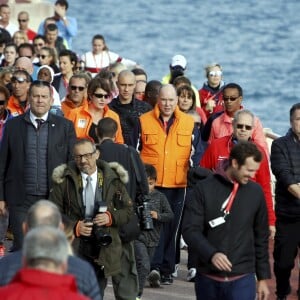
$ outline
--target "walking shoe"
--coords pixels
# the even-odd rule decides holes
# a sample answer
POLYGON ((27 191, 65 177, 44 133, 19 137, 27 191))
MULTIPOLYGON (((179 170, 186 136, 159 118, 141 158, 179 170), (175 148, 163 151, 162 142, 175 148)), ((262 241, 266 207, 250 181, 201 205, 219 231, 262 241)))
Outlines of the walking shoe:
POLYGON ((0 245, 0 259, 4 257, 5 255, 5 246, 4 245, 0 245))
POLYGON ((173 284, 173 280, 172 275, 161 275, 161 284, 164 285, 169 285, 173 284))
POLYGON ((161 277, 159 271, 158 271, 154 269, 154 270, 151 271, 148 276, 148 280, 150 285, 150 287, 156 288, 160 287, 160 283, 161 277))
POLYGON ((180 238, 180 249, 185 250, 187 250, 188 246, 187 248, 187 245, 184 240, 182 236, 180 238))
POLYGON ((194 268, 190 268, 188 271, 187 277, 187 281, 190 282, 194 282, 195 280, 196 273, 196 269, 194 268))
POLYGON ((177 278, 178 276, 179 264, 176 264, 175 267, 175 269, 173 273, 172 272, 172 277, 177 278))

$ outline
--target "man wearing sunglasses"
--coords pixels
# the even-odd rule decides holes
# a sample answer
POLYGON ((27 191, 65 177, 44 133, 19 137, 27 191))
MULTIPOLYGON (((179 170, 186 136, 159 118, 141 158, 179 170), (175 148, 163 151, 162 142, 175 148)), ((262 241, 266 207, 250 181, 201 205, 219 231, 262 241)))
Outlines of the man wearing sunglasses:
POLYGON ((218 170, 226 159, 229 157, 230 152, 234 145, 241 141, 253 141, 256 145, 263 155, 263 159, 258 170, 252 179, 260 184, 263 189, 267 205, 268 215, 270 234, 270 238, 274 239, 275 233, 275 218, 271 188, 270 168, 268 158, 266 155, 264 150, 256 143, 252 140, 252 135, 254 127, 255 117, 251 111, 247 110, 240 110, 235 113, 232 124, 233 128, 233 134, 217 139, 213 140, 204 153, 200 163, 202 167, 210 169, 214 171, 218 170))
MULTIPOLYGON (((75 132, 73 125, 70 121, 49 113, 53 101, 50 83, 42 81, 34 81, 30 86, 28 93, 28 103, 31 109, 7 122, 1 144, 0 151, 0 214, 5 213, 7 207, 9 211, 11 226, 13 232, 14 238, 12 251, 20 249, 23 241, 22 223, 30 206, 40 199, 47 199, 49 195, 49 191, 51 187, 51 176, 53 169, 59 165, 66 163, 71 157, 72 146, 76 139, 75 132)), ((21 75, 26 71, 18 71, 13 81, 17 88, 23 84, 28 84, 28 82, 21 82, 27 78, 21 75)))
MULTIPOLYGON (((210 117, 205 125, 204 131, 210 132, 208 143, 212 143, 212 140, 226 136, 231 135, 233 131, 232 122, 234 115, 238 110, 243 109, 242 103, 243 99, 243 91, 240 85, 234 83, 230 83, 225 86, 223 90, 224 112, 214 114, 210 117)), ((269 155, 269 152, 261 121, 255 116, 254 121, 253 131, 251 136, 254 142, 259 145, 264 149, 266 154, 269 155)))
POLYGON ((11 80, 12 95, 10 96, 7 107, 10 111, 12 116, 15 117, 22 114, 29 109, 28 95, 28 91, 32 80, 30 75, 27 71, 23 70, 18 70, 13 73, 11 80))
POLYGON ((82 107, 87 104, 87 88, 89 79, 88 78, 86 74, 82 73, 83 74, 76 74, 71 77, 69 83, 68 89, 68 93, 66 97, 62 103, 62 110, 64 114, 65 117, 68 118, 72 110, 76 108, 82 107))
POLYGON ((35 32, 29 28, 28 23, 29 25, 29 16, 28 12, 24 11, 20 11, 22 12, 19 12, 18 17, 19 28, 20 30, 25 32, 28 38, 28 40, 31 44, 32 43, 35 36, 36 36, 36 32, 35 32))

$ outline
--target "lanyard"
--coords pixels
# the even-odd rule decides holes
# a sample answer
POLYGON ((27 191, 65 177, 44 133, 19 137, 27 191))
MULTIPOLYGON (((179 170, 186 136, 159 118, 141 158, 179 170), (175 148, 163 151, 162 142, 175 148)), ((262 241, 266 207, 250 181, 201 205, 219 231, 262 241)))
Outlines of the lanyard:
POLYGON ((230 212, 230 211, 233 204, 233 202, 235 198, 238 188, 239 185, 238 182, 234 181, 233 189, 229 197, 229 199, 226 206, 224 210, 224 218, 231 213, 230 212))

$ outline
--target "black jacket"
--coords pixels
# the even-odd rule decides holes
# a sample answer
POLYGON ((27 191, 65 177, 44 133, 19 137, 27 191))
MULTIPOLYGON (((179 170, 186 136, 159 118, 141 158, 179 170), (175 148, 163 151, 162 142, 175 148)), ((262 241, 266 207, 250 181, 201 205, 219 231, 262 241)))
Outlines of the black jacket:
POLYGON ((129 181, 126 185, 127 191, 133 201, 136 199, 136 193, 148 194, 148 183, 143 163, 139 156, 138 152, 132 147, 124 144, 118 144, 109 139, 107 139, 97 146, 100 151, 100 158, 108 162, 118 162, 126 169, 128 173, 129 181), (136 163, 137 171, 133 165, 132 159, 134 159, 136 163), (140 174, 140 182, 138 182, 136 171, 137 172, 140 174))
POLYGON ((208 222, 223 215, 220 210, 225 200, 227 199, 233 188, 233 184, 218 173, 200 182, 195 186, 189 196, 186 200, 186 204, 182 228, 183 236, 190 250, 197 260, 197 270, 201 273, 212 274, 220 276, 235 276, 250 273, 256 273, 258 280, 270 278, 270 268, 268 258, 268 238, 269 234, 267 213, 265 201, 262 189, 258 184, 251 181, 244 185, 240 184, 230 213, 227 217, 225 223, 216 227, 211 228, 208 222), (233 264, 231 273, 221 272, 212 265, 211 258, 217 252, 223 252, 233 264))
POLYGON ((275 201, 275 210, 277 219, 284 219, 300 221, 300 199, 298 199, 288 191, 288 186, 292 184, 300 183, 300 143, 291 130, 290 129, 286 135, 273 141, 271 149, 271 169, 276 178, 275 201))
POLYGON ((119 99, 119 97, 112 99, 108 106, 119 115, 123 135, 125 144, 130 145, 136 148, 138 139, 139 130, 139 117, 146 112, 152 110, 152 106, 146 102, 133 98, 129 104, 122 104, 119 99))
MULTIPOLYGON (((30 122, 29 112, 24 114, 9 120, 6 124, 0 150, 0 200, 3 200, 7 202, 9 206, 12 206, 24 203, 26 194, 23 177, 26 143, 27 140, 26 135, 26 122, 30 122)), ((48 176, 48 186, 51 187, 51 176, 54 168, 61 164, 65 163, 72 158, 72 148, 76 138, 74 127, 70 121, 58 116, 49 113, 47 122, 48 124, 48 158, 47 162, 48 176)))

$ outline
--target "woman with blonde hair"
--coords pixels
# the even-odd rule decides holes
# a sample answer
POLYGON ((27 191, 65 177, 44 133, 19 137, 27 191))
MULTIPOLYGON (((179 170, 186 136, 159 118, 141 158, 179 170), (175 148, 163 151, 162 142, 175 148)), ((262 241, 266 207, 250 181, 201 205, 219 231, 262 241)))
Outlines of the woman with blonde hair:
POLYGON ((205 112, 208 117, 213 113, 225 110, 224 109, 223 102, 223 93, 222 93, 224 85, 223 76, 223 70, 221 64, 216 64, 207 65, 205 68, 205 73, 207 80, 203 85, 203 86, 199 91, 201 106, 205 112))
POLYGON ((98 123, 102 118, 109 117, 115 120, 118 125, 118 129, 115 141, 118 143, 124 143, 120 121, 118 114, 113 111, 108 107, 107 103, 109 99, 111 94, 111 90, 109 82, 105 79, 99 77, 92 79, 88 85, 87 94, 88 92, 88 102, 82 107, 76 108, 78 109, 73 109, 67 118, 73 122, 75 128, 76 134, 78 138, 89 138, 97 143, 98 139, 96 133, 96 128, 98 123))
POLYGON ((20 31, 16 31, 13 35, 12 39, 14 44, 16 44, 17 47, 24 43, 28 43, 28 39, 27 35, 24 31, 18 30, 20 31))

